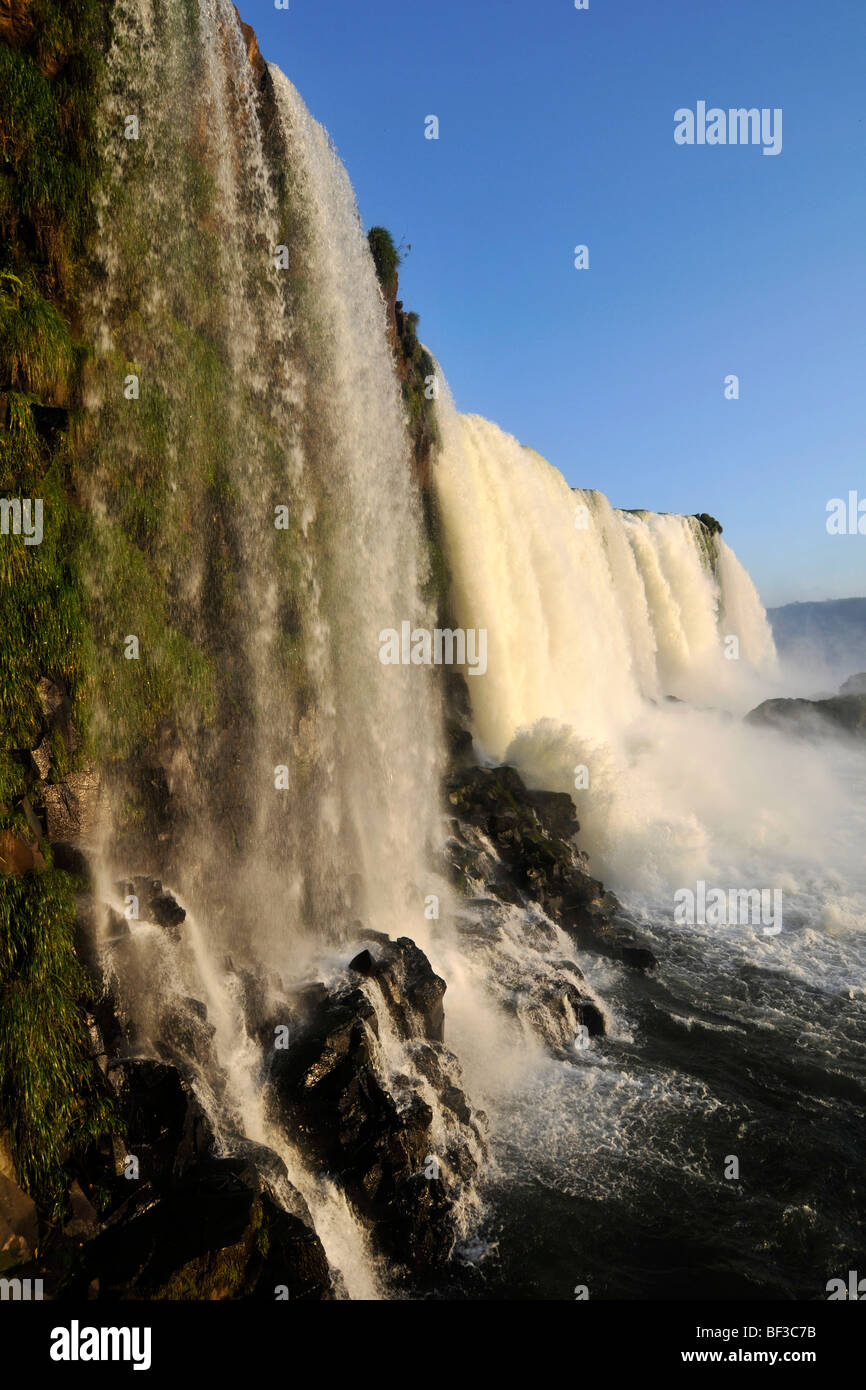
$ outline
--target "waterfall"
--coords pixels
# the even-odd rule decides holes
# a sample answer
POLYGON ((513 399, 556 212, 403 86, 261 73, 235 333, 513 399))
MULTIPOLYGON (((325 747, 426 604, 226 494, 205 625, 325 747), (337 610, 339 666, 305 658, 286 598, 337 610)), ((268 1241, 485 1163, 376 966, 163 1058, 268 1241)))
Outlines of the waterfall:
POLYGON ((444 390, 439 410, 443 442, 434 477, 453 589, 454 618, 460 626, 488 629, 487 672, 469 677, 476 744, 483 757, 512 762, 533 786, 571 793, 594 871, 639 911, 669 912, 673 891, 699 877, 751 884, 819 859, 833 843, 817 806, 826 808, 834 798, 817 754, 797 754, 743 726, 740 716, 768 695, 780 693, 776 655, 769 626, 754 585, 730 547, 695 517, 615 510, 600 492, 569 488, 563 476, 536 453, 482 418, 458 415, 444 390), (810 806, 808 779, 822 791, 810 806))
POLYGON ((310 1175, 266 1117, 259 1046, 244 1029, 243 971, 280 983, 329 976, 357 920, 397 937, 423 919, 428 850, 437 835, 441 724, 430 671, 382 666, 377 635, 382 626, 429 619, 422 593, 426 561, 401 399, 386 334, 384 307, 350 183, 327 135, 277 68, 254 67, 231 0, 134 0, 115 8, 103 133, 104 182, 88 313, 97 352, 86 383, 92 423, 88 483, 98 559, 89 577, 96 630, 106 656, 97 698, 98 736, 106 754, 108 815, 100 852, 102 896, 124 911, 118 881, 136 870, 164 878, 188 912, 181 943, 143 922, 133 929, 134 952, 112 967, 119 993, 143 1038, 153 1046, 165 1017, 191 997, 205 1002, 223 1083, 194 1067, 196 1085, 227 1148, 237 1133, 277 1149, 312 1209, 319 1235, 352 1296, 374 1295, 373 1263, 339 1193, 310 1175))
POLYGON ((729 547, 693 517, 614 510, 602 493, 569 488, 560 472, 491 423, 474 416, 458 417, 446 407, 446 443, 435 474, 460 624, 488 629, 488 674, 470 679, 477 736, 489 755, 501 758, 518 730, 545 717, 574 725, 587 737, 608 740, 637 716, 646 701, 670 696, 698 703, 733 703, 746 710, 761 682, 772 677, 774 654, 769 625, 749 577, 729 547), (737 659, 725 659, 725 637, 737 638, 737 659))

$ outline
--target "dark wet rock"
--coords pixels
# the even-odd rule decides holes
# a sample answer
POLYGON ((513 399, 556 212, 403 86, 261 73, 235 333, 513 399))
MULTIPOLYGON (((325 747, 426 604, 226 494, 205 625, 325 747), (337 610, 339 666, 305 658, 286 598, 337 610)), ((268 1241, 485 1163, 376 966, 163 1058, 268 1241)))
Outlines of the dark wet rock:
POLYGON ((163 1014, 160 1026, 160 1036, 155 1046, 161 1057, 169 1061, 181 1059, 194 1062, 201 1067, 207 1067, 212 1059, 212 1042, 216 1029, 208 1022, 206 1006, 200 1001, 188 998, 175 1005, 163 1014))
POLYGON ((109 1060, 122 1058, 131 1051, 134 1040, 131 1028, 127 1021, 121 1014, 117 999, 112 990, 103 985, 98 995, 92 1003, 90 1016, 91 1026, 97 1032, 91 1036, 93 1054, 97 1059, 105 1058, 105 1071, 109 1060))
POLYGON ((639 943, 631 929, 610 915, 617 911, 618 904, 612 895, 607 894, 599 881, 587 877, 582 881, 578 880, 563 898, 558 910, 561 923, 580 949, 588 950, 607 957, 620 960, 631 968, 642 971, 655 968, 658 962, 652 951, 639 943))
POLYGON ((75 1241, 80 1241, 88 1239, 95 1234, 99 1225, 99 1220, 96 1210, 84 1193, 78 1181, 74 1180, 69 1193, 69 1202, 70 1214, 63 1227, 63 1233, 66 1238, 75 1241))
POLYGON ((446 744, 451 762, 458 766, 466 763, 473 757, 473 738, 470 731, 454 721, 446 719, 445 728, 446 744))
POLYGON ((365 949, 351 961, 350 968, 375 981, 381 989, 390 1013, 401 1036, 405 1038, 420 1037, 439 1042, 444 1041, 444 1011, 443 1000, 446 989, 446 983, 433 972, 425 955, 410 939, 403 937, 392 943, 386 937, 386 945, 378 942, 373 951, 365 949))
POLYGON ((578 834, 580 828, 574 804, 571 797, 566 793, 553 792, 537 790, 531 791, 527 789, 526 794, 527 803, 534 808, 542 825, 553 836, 568 841, 578 834))
POLYGON ((292 1045, 270 1050, 269 1063, 276 1117, 299 1144, 311 1164, 338 1182, 357 1211, 371 1226, 375 1243, 383 1252, 421 1274, 448 1258, 455 1239, 455 1209, 464 1184, 473 1178, 478 1166, 471 1149, 480 1142, 481 1125, 455 1080, 457 1062, 440 1041, 443 982, 434 974, 422 952, 406 937, 395 942, 378 940, 352 958, 351 972, 377 984, 391 1021, 406 1042, 414 1070, 427 1080, 451 1116, 452 1140, 446 1155, 432 1154, 433 1109, 414 1074, 382 1075, 375 1045, 381 1022, 365 990, 341 985, 330 991, 308 990, 294 994, 267 1031, 272 1036, 287 1012, 292 1014, 292 1045))
MULTIPOLYGON (((471 700, 466 678, 453 667, 447 665, 440 668, 438 678, 443 697, 445 738, 451 766, 457 768, 468 766, 474 759, 473 745, 471 700)), ((442 610, 440 627, 452 628, 456 625, 442 610)), ((440 595, 440 607, 445 600, 440 595)), ((437 543, 433 540, 434 550, 437 543)))
POLYGON ((89 885, 92 881, 92 875, 88 858, 81 849, 69 842, 59 841, 52 845, 52 854, 54 866, 81 879, 89 885))
POLYGON ((837 696, 818 700, 780 698, 765 701, 746 715, 746 722, 753 725, 780 729, 802 737, 812 738, 836 734, 842 734, 863 737, 866 733, 866 693, 845 693, 837 696))
POLYGON ((159 1189, 167 1184, 193 1162, 211 1154, 213 1147, 213 1134, 209 1123, 198 1101, 175 1067, 163 1062, 145 1058, 115 1058, 108 1063, 107 1080, 116 1097, 122 1132, 128 1156, 138 1159, 139 1179, 120 1179, 121 1182, 143 1181, 159 1189))
POLYGON ((97 907, 92 895, 86 894, 77 899, 77 911, 74 929, 74 940, 76 956, 97 986, 101 983, 101 971, 99 959, 99 933, 97 907))
POLYGON ((281 1207, 258 1171, 244 1158, 207 1158, 192 1165, 176 1178, 156 1203, 142 1202, 119 1214, 89 1247, 78 1278, 79 1287, 98 1277, 100 1299, 227 1300, 286 1297, 304 1300, 321 1300, 333 1297, 325 1252, 310 1225, 281 1207))
POLYGON ((694 514, 695 518, 704 526, 711 536, 720 535, 723 533, 723 527, 717 520, 709 514, 703 513, 699 514, 694 514))
POLYGON ((578 1024, 585 1027, 590 1036, 604 1036, 606 1029, 606 1025, 603 1013, 594 1002, 581 998, 576 1001, 575 1010, 577 1016, 578 1024))
POLYGON ((151 899, 148 905, 149 919, 158 925, 170 930, 174 930, 185 920, 186 912, 169 893, 163 893, 151 899))
POLYGON ((164 928, 174 934, 186 918, 186 911, 177 902, 173 895, 165 890, 160 880, 141 875, 137 875, 128 880, 123 880, 116 885, 119 895, 125 899, 133 895, 138 900, 138 916, 139 920, 153 923, 164 928))
POLYGON ((625 963, 634 969, 641 971, 653 969, 657 964, 656 958, 650 949, 643 946, 624 944, 621 938, 618 947, 625 963))
POLYGON ((459 1087, 448 1085, 442 1089, 441 1097, 443 1102, 463 1123, 468 1125, 472 1123, 472 1113, 463 1091, 459 1087))
POLYGON ((446 782, 446 798, 454 809, 453 836, 445 849, 453 880, 466 891, 477 877, 478 855, 465 833, 467 825, 483 832, 497 853, 487 887, 499 901, 519 904, 528 899, 541 905, 547 915, 572 935, 579 947, 618 959, 636 969, 648 969, 657 964, 651 950, 639 944, 632 931, 614 919, 621 909, 615 897, 587 872, 587 859, 574 840, 580 828, 573 803, 568 794, 528 790, 514 767, 504 766, 493 768, 476 767, 452 773, 446 782))
POLYGON ((356 956, 350 963, 349 968, 365 976, 372 974, 374 966, 374 960, 369 950, 365 949, 356 956))

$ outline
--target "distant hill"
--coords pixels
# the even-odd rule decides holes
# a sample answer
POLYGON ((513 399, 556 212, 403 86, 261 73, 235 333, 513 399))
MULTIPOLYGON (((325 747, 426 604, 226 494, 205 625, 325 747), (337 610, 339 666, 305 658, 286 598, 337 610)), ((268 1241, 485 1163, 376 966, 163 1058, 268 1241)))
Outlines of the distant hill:
POLYGON ((853 674, 866 671, 866 597, 816 602, 798 602, 767 610, 779 654, 786 666, 800 666, 808 678, 826 683, 835 690, 839 684, 853 674))

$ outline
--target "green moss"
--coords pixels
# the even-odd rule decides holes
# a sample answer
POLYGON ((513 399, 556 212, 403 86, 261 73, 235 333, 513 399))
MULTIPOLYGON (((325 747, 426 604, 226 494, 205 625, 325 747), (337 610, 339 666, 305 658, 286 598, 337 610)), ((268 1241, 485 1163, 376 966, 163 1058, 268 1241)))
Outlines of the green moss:
MULTIPOLYGON (((0 544, 0 729, 0 795, 9 825, 24 827, 22 799, 28 790, 38 812, 38 783, 32 786, 29 752, 45 727, 36 685, 44 675, 63 683, 71 695, 73 719, 84 729, 92 681, 85 592, 80 558, 87 546, 92 524, 76 498, 76 460, 66 411, 54 409, 50 431, 36 427, 37 406, 75 405, 79 367, 86 351, 74 335, 75 303, 70 291, 83 258, 96 172, 102 3, 93 0, 31 0, 32 35, 20 51, 0 43, 0 389, 7 395, 5 419, 0 419, 0 495, 43 500, 44 537, 40 545, 25 547, 23 537, 5 536, 0 544)), ((18 1176, 47 1216, 58 1215, 75 1159, 113 1128, 112 1110, 89 1052, 85 1007, 89 985, 74 952, 75 881, 51 867, 19 878, 0 877, 0 1128, 9 1128, 18 1176)), ((59 728, 50 732, 54 777, 69 771, 73 763, 59 728)))
POLYGON ((54 869, 17 877, 0 878, 0 1127, 9 1129, 16 1170, 24 1186, 46 1211, 57 1213, 69 1181, 68 1164, 94 1144, 113 1124, 111 1104, 101 1088, 99 1072, 88 1053, 84 1005, 88 992, 87 978, 75 957, 73 935, 75 916, 74 882, 68 875, 54 869))
POLYGON ((384 292, 388 295, 396 289, 397 272, 401 261, 401 257, 388 230, 380 226, 373 226, 368 232, 368 241, 373 257, 377 275, 384 292))
POLYGON ((33 0, 30 13, 34 23, 33 36, 23 51, 0 45, 0 224, 7 253, 36 252, 47 286, 65 286, 69 281, 72 259, 87 227, 97 145, 94 134, 98 94, 102 5, 96 0, 33 0))
POLYGON ((4 749, 0 749, 0 804, 5 804, 19 799, 25 795, 27 790, 27 776, 22 758, 4 749))
POLYGON ((170 1277, 163 1286, 152 1295, 154 1299, 160 1301, 206 1301, 236 1299, 248 1291, 248 1255, 246 1242, 203 1255, 189 1263, 170 1277))
POLYGON ((63 681, 80 705, 86 622, 76 554, 88 525, 82 512, 70 500, 67 491, 71 458, 65 443, 48 453, 37 435, 28 410, 24 412, 25 423, 0 433, 0 495, 42 498, 44 535, 41 545, 26 546, 23 537, 5 537, 0 548, 0 630, 3 634, 2 662, 0 666, 0 711, 5 749, 28 749, 36 738, 42 717, 37 690, 38 679, 48 673, 63 681))
POLYGON ((214 706, 213 668, 206 653, 172 625, 167 617, 165 591, 141 551, 116 529, 95 537, 102 558, 101 583, 115 598, 111 606, 94 605, 86 641, 94 684, 99 690, 100 724, 97 737, 102 760, 113 761, 133 757, 156 733, 160 722, 168 717, 179 721, 193 703, 205 719, 212 714, 214 706), (125 637, 132 635, 139 639, 139 658, 125 656, 125 637))
POLYGON ((15 390, 50 396, 64 385, 74 365, 74 350, 68 322, 58 313, 57 309, 39 294, 31 274, 24 280, 7 270, 0 272, 0 356, 8 382, 15 390))

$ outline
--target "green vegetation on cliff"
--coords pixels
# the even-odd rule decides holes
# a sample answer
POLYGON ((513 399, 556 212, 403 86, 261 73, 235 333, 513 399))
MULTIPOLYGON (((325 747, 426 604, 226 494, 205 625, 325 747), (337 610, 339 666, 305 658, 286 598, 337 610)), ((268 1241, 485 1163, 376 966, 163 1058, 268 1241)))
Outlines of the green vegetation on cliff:
POLYGON ((8 1129, 19 1178, 48 1215, 58 1214, 70 1177, 65 1165, 96 1143, 112 1126, 112 1109, 89 1051, 87 1031, 82 1024, 90 984, 74 952, 73 934, 76 912, 74 881, 68 873, 49 868, 22 878, 0 876, 0 1129, 8 1129))
MULTIPOLYGON (((20 535, 0 538, 0 728, 0 810, 6 836, 3 861, 16 836, 30 838, 42 809, 42 788, 29 753, 46 732, 53 781, 66 776, 76 755, 55 729, 46 730, 37 686, 47 679, 68 694, 73 722, 85 733, 91 663, 80 558, 90 522, 77 497, 75 474, 80 369, 87 351, 78 338, 75 287, 84 261, 97 163, 95 129, 101 63, 103 7, 97 0, 34 0, 29 6, 13 5, 0 30, 0 496, 42 500, 45 533, 40 544, 26 547, 20 535)), ((32 861, 49 865, 18 876, 0 874, 0 1130, 8 1130, 19 1178, 47 1215, 58 1216, 75 1162, 111 1125, 111 1109, 90 1053, 86 1008, 88 983, 73 948, 76 880, 52 866, 49 846, 32 861)), ((80 739, 77 757, 86 757, 86 739, 80 739)))
POLYGON ((374 226, 368 232, 368 241, 373 257, 378 279, 385 295, 396 294, 397 284, 397 273, 402 259, 389 231, 381 226, 374 226))
POLYGON ((415 312, 406 312, 396 296, 398 291, 398 271, 402 258, 388 229, 375 225, 368 231, 368 240, 389 316, 389 330, 395 351, 395 364, 401 387, 408 428, 413 450, 416 476, 421 490, 429 563, 429 574, 425 595, 444 617, 448 606, 450 585, 430 472, 433 452, 441 441, 435 406, 438 388, 436 363, 418 338, 419 315, 415 312))

